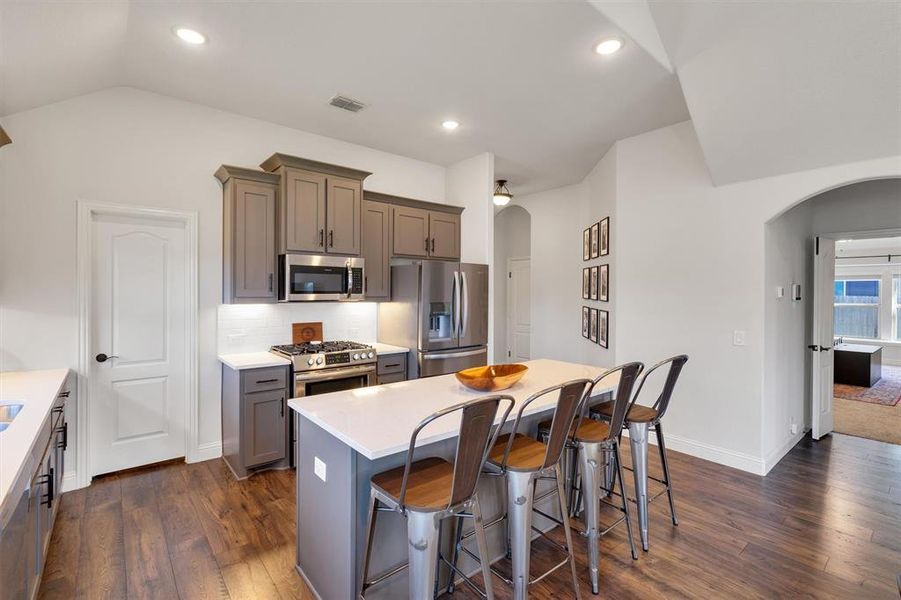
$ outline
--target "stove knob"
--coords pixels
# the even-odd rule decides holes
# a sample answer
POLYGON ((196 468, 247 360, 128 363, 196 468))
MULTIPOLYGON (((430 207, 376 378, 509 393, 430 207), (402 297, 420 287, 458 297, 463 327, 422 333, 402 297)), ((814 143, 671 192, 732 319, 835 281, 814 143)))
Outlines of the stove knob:
POLYGON ((323 364, 323 359, 322 357, 318 357, 316 360, 316 364, 319 365, 323 364))
POLYGON ((374 353, 370 351, 368 354, 368 358, 370 359, 374 358, 374 353))
POLYGON ((354 361, 355 360, 359 360, 360 356, 359 353, 355 353, 353 356, 354 361))
POLYGON ((309 358, 307 361, 307 364, 311 366, 315 363, 315 360, 313 358, 309 358))

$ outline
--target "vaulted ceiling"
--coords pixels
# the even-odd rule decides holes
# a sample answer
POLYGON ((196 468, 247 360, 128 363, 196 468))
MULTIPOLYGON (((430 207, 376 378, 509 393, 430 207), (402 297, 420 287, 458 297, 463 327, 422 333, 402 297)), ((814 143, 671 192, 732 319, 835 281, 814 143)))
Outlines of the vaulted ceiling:
POLYGON ((444 165, 488 150, 496 154, 498 175, 510 179, 514 194, 542 190, 581 180, 615 141, 692 117, 714 181, 722 183, 901 152, 901 22, 898 3, 626 2, 459 2, 432 0, 401 2, 166 2, 136 1, 65 3, 26 1, 0 4, 0 116, 113 86, 127 85, 444 165), (184 45, 171 34, 173 25, 192 26, 208 36, 208 43, 197 48, 184 45), (593 54, 592 46, 610 34, 626 39, 624 48, 612 57, 593 54), (336 92, 353 96, 368 106, 354 115, 327 105, 336 92), (447 134, 439 125, 447 117, 461 121, 459 130, 447 134))

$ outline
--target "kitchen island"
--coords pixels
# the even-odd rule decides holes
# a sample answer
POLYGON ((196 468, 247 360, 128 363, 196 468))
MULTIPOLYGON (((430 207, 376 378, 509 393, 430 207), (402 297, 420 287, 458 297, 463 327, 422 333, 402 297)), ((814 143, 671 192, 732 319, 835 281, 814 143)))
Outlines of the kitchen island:
MULTIPOLYGON (((486 395, 463 387, 453 375, 440 376, 289 400, 297 433, 297 569, 317 596, 326 599, 355 599, 358 590, 371 476, 404 463, 411 433, 420 421, 442 408, 486 395)), ((517 401, 505 426, 509 429, 521 402, 537 391, 576 378, 593 378, 605 371, 600 367, 541 359, 528 362, 529 371, 520 382, 501 393, 510 395, 517 401)), ((380 513, 373 541, 370 575, 376 575, 407 561, 407 541, 404 517, 394 513, 380 513)), ((436 456, 453 459, 459 420, 451 417, 435 422, 420 433, 415 459, 436 456)), ((480 500, 487 523, 504 512, 504 482, 498 477, 482 477, 478 485, 480 500)), ((406 597, 408 587, 406 570, 367 591, 367 598, 387 598, 406 597)), ((521 430, 534 432, 538 422, 548 417, 556 402, 556 395, 549 395, 529 405, 521 430)), ((489 530, 489 545, 493 559, 504 555, 503 526, 489 530)), ((615 376, 593 392, 597 395, 614 390, 619 378, 615 376)), ((448 556, 451 535, 442 535, 443 553, 448 556)), ((463 570, 476 571, 476 563, 460 560, 463 570)), ((553 513, 554 498, 548 498, 542 509, 553 513)), ((536 517, 535 526, 548 529, 551 523, 536 517)))

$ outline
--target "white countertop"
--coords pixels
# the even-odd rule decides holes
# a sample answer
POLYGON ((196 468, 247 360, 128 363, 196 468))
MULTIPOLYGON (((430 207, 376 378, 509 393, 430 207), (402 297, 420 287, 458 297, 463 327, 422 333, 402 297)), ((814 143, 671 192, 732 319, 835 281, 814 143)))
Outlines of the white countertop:
POLYGON ((387 355, 406 354, 409 352, 409 348, 400 347, 378 342, 369 342, 368 344, 372 346, 376 350, 377 354, 383 356, 387 355))
POLYGON ((224 354, 218 355, 219 361, 235 370, 249 369, 276 366, 283 366, 292 364, 290 360, 267 351, 259 352, 224 354))
POLYGON ((872 354, 882 349, 882 346, 851 343, 843 343, 834 346, 834 350, 839 351, 866 353, 872 354))
MULTIPOLYGON (((451 405, 487 395, 464 387, 452 374, 441 376, 331 393, 289 400, 290 407, 372 461, 408 449, 411 434, 420 421, 429 415, 451 405)), ((583 378, 592 379, 606 370, 601 367, 541 359, 524 363, 530 368, 523 379, 509 389, 497 393, 511 395, 517 402, 508 418, 514 419, 520 403, 535 392, 572 379, 583 378)), ((459 419, 449 417, 435 422, 420 433, 417 447, 453 437, 458 433, 459 419)), ((549 410, 556 404, 556 394, 549 394, 530 405, 524 416, 549 410)), ((613 390, 618 382, 618 376, 611 376, 604 387, 595 389, 595 395, 613 390)))
POLYGON ((0 373, 0 404, 23 404, 24 406, 6 430, 0 433, 0 507, 4 504, 10 487, 15 481, 32 448, 34 442, 50 410, 69 374, 69 369, 50 370, 0 373))

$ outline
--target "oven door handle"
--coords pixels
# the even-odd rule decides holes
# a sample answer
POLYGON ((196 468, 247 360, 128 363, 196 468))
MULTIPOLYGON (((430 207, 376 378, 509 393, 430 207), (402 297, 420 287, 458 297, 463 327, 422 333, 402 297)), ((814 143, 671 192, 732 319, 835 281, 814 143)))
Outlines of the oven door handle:
POLYGON ((295 382, 321 381, 325 381, 343 378, 356 375, 363 375, 375 372, 375 364, 370 364, 337 369, 322 370, 295 374, 295 382))

